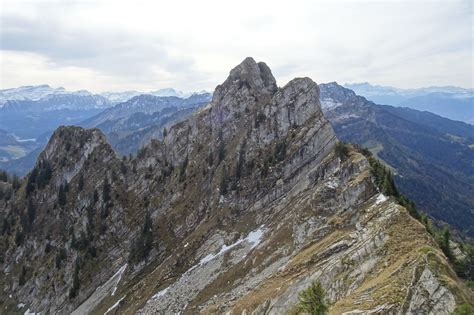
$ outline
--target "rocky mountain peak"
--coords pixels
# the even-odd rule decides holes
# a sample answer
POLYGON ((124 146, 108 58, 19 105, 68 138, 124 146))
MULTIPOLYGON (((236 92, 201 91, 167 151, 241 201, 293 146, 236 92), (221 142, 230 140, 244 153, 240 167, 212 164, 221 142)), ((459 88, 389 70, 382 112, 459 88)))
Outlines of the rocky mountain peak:
POLYGON ((109 160, 115 156, 115 153, 107 142, 106 138, 100 130, 95 128, 91 129, 86 129, 74 126, 60 126, 52 135, 46 147, 39 157, 35 168, 44 167, 46 161, 57 176, 57 183, 67 182, 78 173, 83 166, 85 161, 89 159, 91 155, 95 155, 99 160, 104 161, 109 160))
POLYGON ((225 82, 217 87, 214 94, 213 101, 215 103, 222 101, 224 99, 225 95, 233 92, 244 91, 240 93, 248 93, 252 95, 257 99, 271 95, 278 90, 275 79, 272 74, 270 68, 265 63, 261 62, 257 63, 253 58, 248 57, 238 65, 232 69, 228 77, 225 82))
POLYGON ((328 97, 341 102, 350 98, 356 97, 356 96, 355 92, 340 85, 336 82, 329 82, 331 83, 324 84, 320 84, 321 90, 321 98, 325 98, 328 97))
POLYGON ((349 104, 354 105, 359 105, 367 103, 366 99, 358 95, 353 91, 340 85, 336 82, 331 82, 326 84, 320 84, 320 94, 321 104, 322 108, 325 113, 329 110, 334 109, 344 104, 345 105, 349 104))

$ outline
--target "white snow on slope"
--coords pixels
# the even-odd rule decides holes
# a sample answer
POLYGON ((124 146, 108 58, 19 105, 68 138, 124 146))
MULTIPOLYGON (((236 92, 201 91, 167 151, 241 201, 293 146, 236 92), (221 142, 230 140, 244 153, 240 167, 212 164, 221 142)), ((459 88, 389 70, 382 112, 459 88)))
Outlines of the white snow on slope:
POLYGON ((78 307, 75 311, 70 314, 75 315, 89 314, 97 305, 99 305, 106 296, 115 294, 118 285, 121 279, 123 272, 126 270, 127 264, 123 265, 113 276, 102 285, 97 288, 91 296, 78 307))
POLYGON ((120 303, 125 297, 124 295, 123 297, 119 299, 116 303, 109 308, 107 310, 104 314, 105 315, 107 314, 117 307, 120 303))
POLYGON ((122 275, 125 270, 127 266, 127 264, 126 264, 120 268, 112 278, 118 277, 117 281, 116 282, 115 286, 112 291, 111 296, 114 296, 117 289, 117 287, 121 279, 122 275))
POLYGON ((228 246, 224 244, 217 254, 209 254, 203 258, 201 260, 197 265, 192 268, 194 268, 198 266, 203 265, 216 257, 221 255, 223 254, 234 247, 244 242, 248 242, 252 244, 251 249, 255 248, 261 242, 261 238, 263 235, 263 226, 261 226, 255 231, 250 232, 246 238, 237 240, 236 242, 228 246))
POLYGON ((247 243, 251 245, 248 251, 252 250, 256 247, 262 242, 262 238, 264 233, 264 224, 256 230, 249 233, 245 238, 237 240, 236 242, 230 245, 223 245, 217 253, 213 253, 209 254, 204 257, 195 265, 190 268, 184 273, 181 276, 177 281, 164 289, 161 290, 151 297, 146 303, 150 303, 158 300, 166 295, 171 291, 173 291, 173 287, 175 287, 181 282, 188 283, 188 277, 194 277, 189 275, 195 272, 199 272, 200 267, 201 267, 212 261, 216 258, 241 244, 247 243))
POLYGON ((152 299, 158 299, 160 297, 165 295, 169 288, 169 287, 166 288, 158 292, 154 295, 153 294, 152 299))
POLYGON ((380 193, 377 197, 375 203, 376 204, 378 205, 379 204, 386 201, 388 198, 382 193, 380 193))

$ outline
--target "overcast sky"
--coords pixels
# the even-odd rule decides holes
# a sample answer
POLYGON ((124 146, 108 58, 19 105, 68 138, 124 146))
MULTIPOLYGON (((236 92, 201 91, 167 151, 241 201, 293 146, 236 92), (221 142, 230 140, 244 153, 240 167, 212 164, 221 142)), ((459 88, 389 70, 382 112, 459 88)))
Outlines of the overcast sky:
POLYGON ((88 1, 0 0, 0 81, 1 89, 23 85, 49 84, 55 87, 62 86, 70 90, 85 89, 96 92, 108 90, 115 91, 135 89, 145 91, 171 87, 186 91, 211 90, 225 79, 230 69, 249 56, 268 63, 280 86, 294 77, 308 76, 318 83, 336 81, 340 83, 368 81, 372 83, 406 88, 436 85, 454 85, 473 88, 473 12, 472 1, 301 1, 295 0, 287 1, 206 1, 146 1, 92 0, 88 1))

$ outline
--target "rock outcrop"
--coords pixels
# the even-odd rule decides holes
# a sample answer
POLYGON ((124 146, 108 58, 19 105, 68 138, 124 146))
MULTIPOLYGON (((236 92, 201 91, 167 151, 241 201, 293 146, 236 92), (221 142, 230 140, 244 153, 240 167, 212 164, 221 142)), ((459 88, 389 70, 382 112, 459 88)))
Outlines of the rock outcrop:
POLYGON ((278 314, 295 312, 299 292, 318 279, 324 288, 333 314, 388 313, 450 313, 456 305, 471 300, 470 293, 456 277, 435 243, 422 225, 410 217, 405 209, 379 192, 373 182, 368 160, 352 148, 345 157, 334 151, 337 140, 333 130, 321 111, 318 85, 308 78, 299 78, 278 89, 268 66, 248 58, 232 70, 225 83, 217 87, 210 104, 188 119, 173 126, 162 141, 153 141, 132 159, 119 160, 97 131, 70 127, 57 131, 37 163, 37 172, 41 173, 45 164, 42 159, 51 161, 52 173, 45 182, 25 183, 17 192, 14 199, 2 205, 1 214, 11 227, 1 238, 4 250, 3 263, 2 298, 8 310, 17 310, 17 303, 25 303, 24 308, 44 313, 85 313, 158 314, 181 313, 278 314), (21 217, 27 215, 28 202, 37 208, 30 226, 21 223, 21 217), (64 149, 57 144, 70 142, 70 153, 62 163, 64 149), (24 238, 16 243, 13 236, 21 232, 24 238), (57 195, 58 183, 62 193, 57 195), (42 227, 35 225, 41 219, 42 227))

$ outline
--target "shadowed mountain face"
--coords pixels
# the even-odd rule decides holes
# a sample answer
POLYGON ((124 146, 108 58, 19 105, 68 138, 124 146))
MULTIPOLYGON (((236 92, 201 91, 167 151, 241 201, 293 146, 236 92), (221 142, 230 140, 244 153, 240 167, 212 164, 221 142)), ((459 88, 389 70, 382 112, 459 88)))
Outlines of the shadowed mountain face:
POLYGON ((474 138, 474 126, 463 123, 449 120, 430 113, 388 106, 379 106, 357 95, 352 91, 333 83, 320 85, 323 110, 326 116, 331 122, 337 135, 341 140, 359 144, 369 148, 395 170, 397 183, 401 191, 415 201, 420 208, 435 218, 446 222, 470 236, 474 236, 474 138))
POLYGON ((228 313, 282 314, 296 311, 299 293, 317 280, 321 283, 333 313, 423 313, 450 314, 457 305, 473 300, 470 293, 448 265, 446 259, 423 225, 413 219, 395 200, 380 193, 372 177, 368 160, 350 146, 343 156, 335 151, 337 139, 330 124, 321 111, 319 86, 308 78, 295 79, 279 89, 268 66, 248 58, 231 71, 225 82, 217 87, 209 105, 170 128, 163 140, 153 140, 132 159, 119 159, 100 130, 75 127, 61 127, 54 133, 32 172, 10 199, 0 201, 0 214, 4 227, 0 240, 0 261, 2 268, 0 299, 6 312, 15 311, 22 302, 31 311, 59 314, 101 314, 114 312, 123 314, 228 313))

